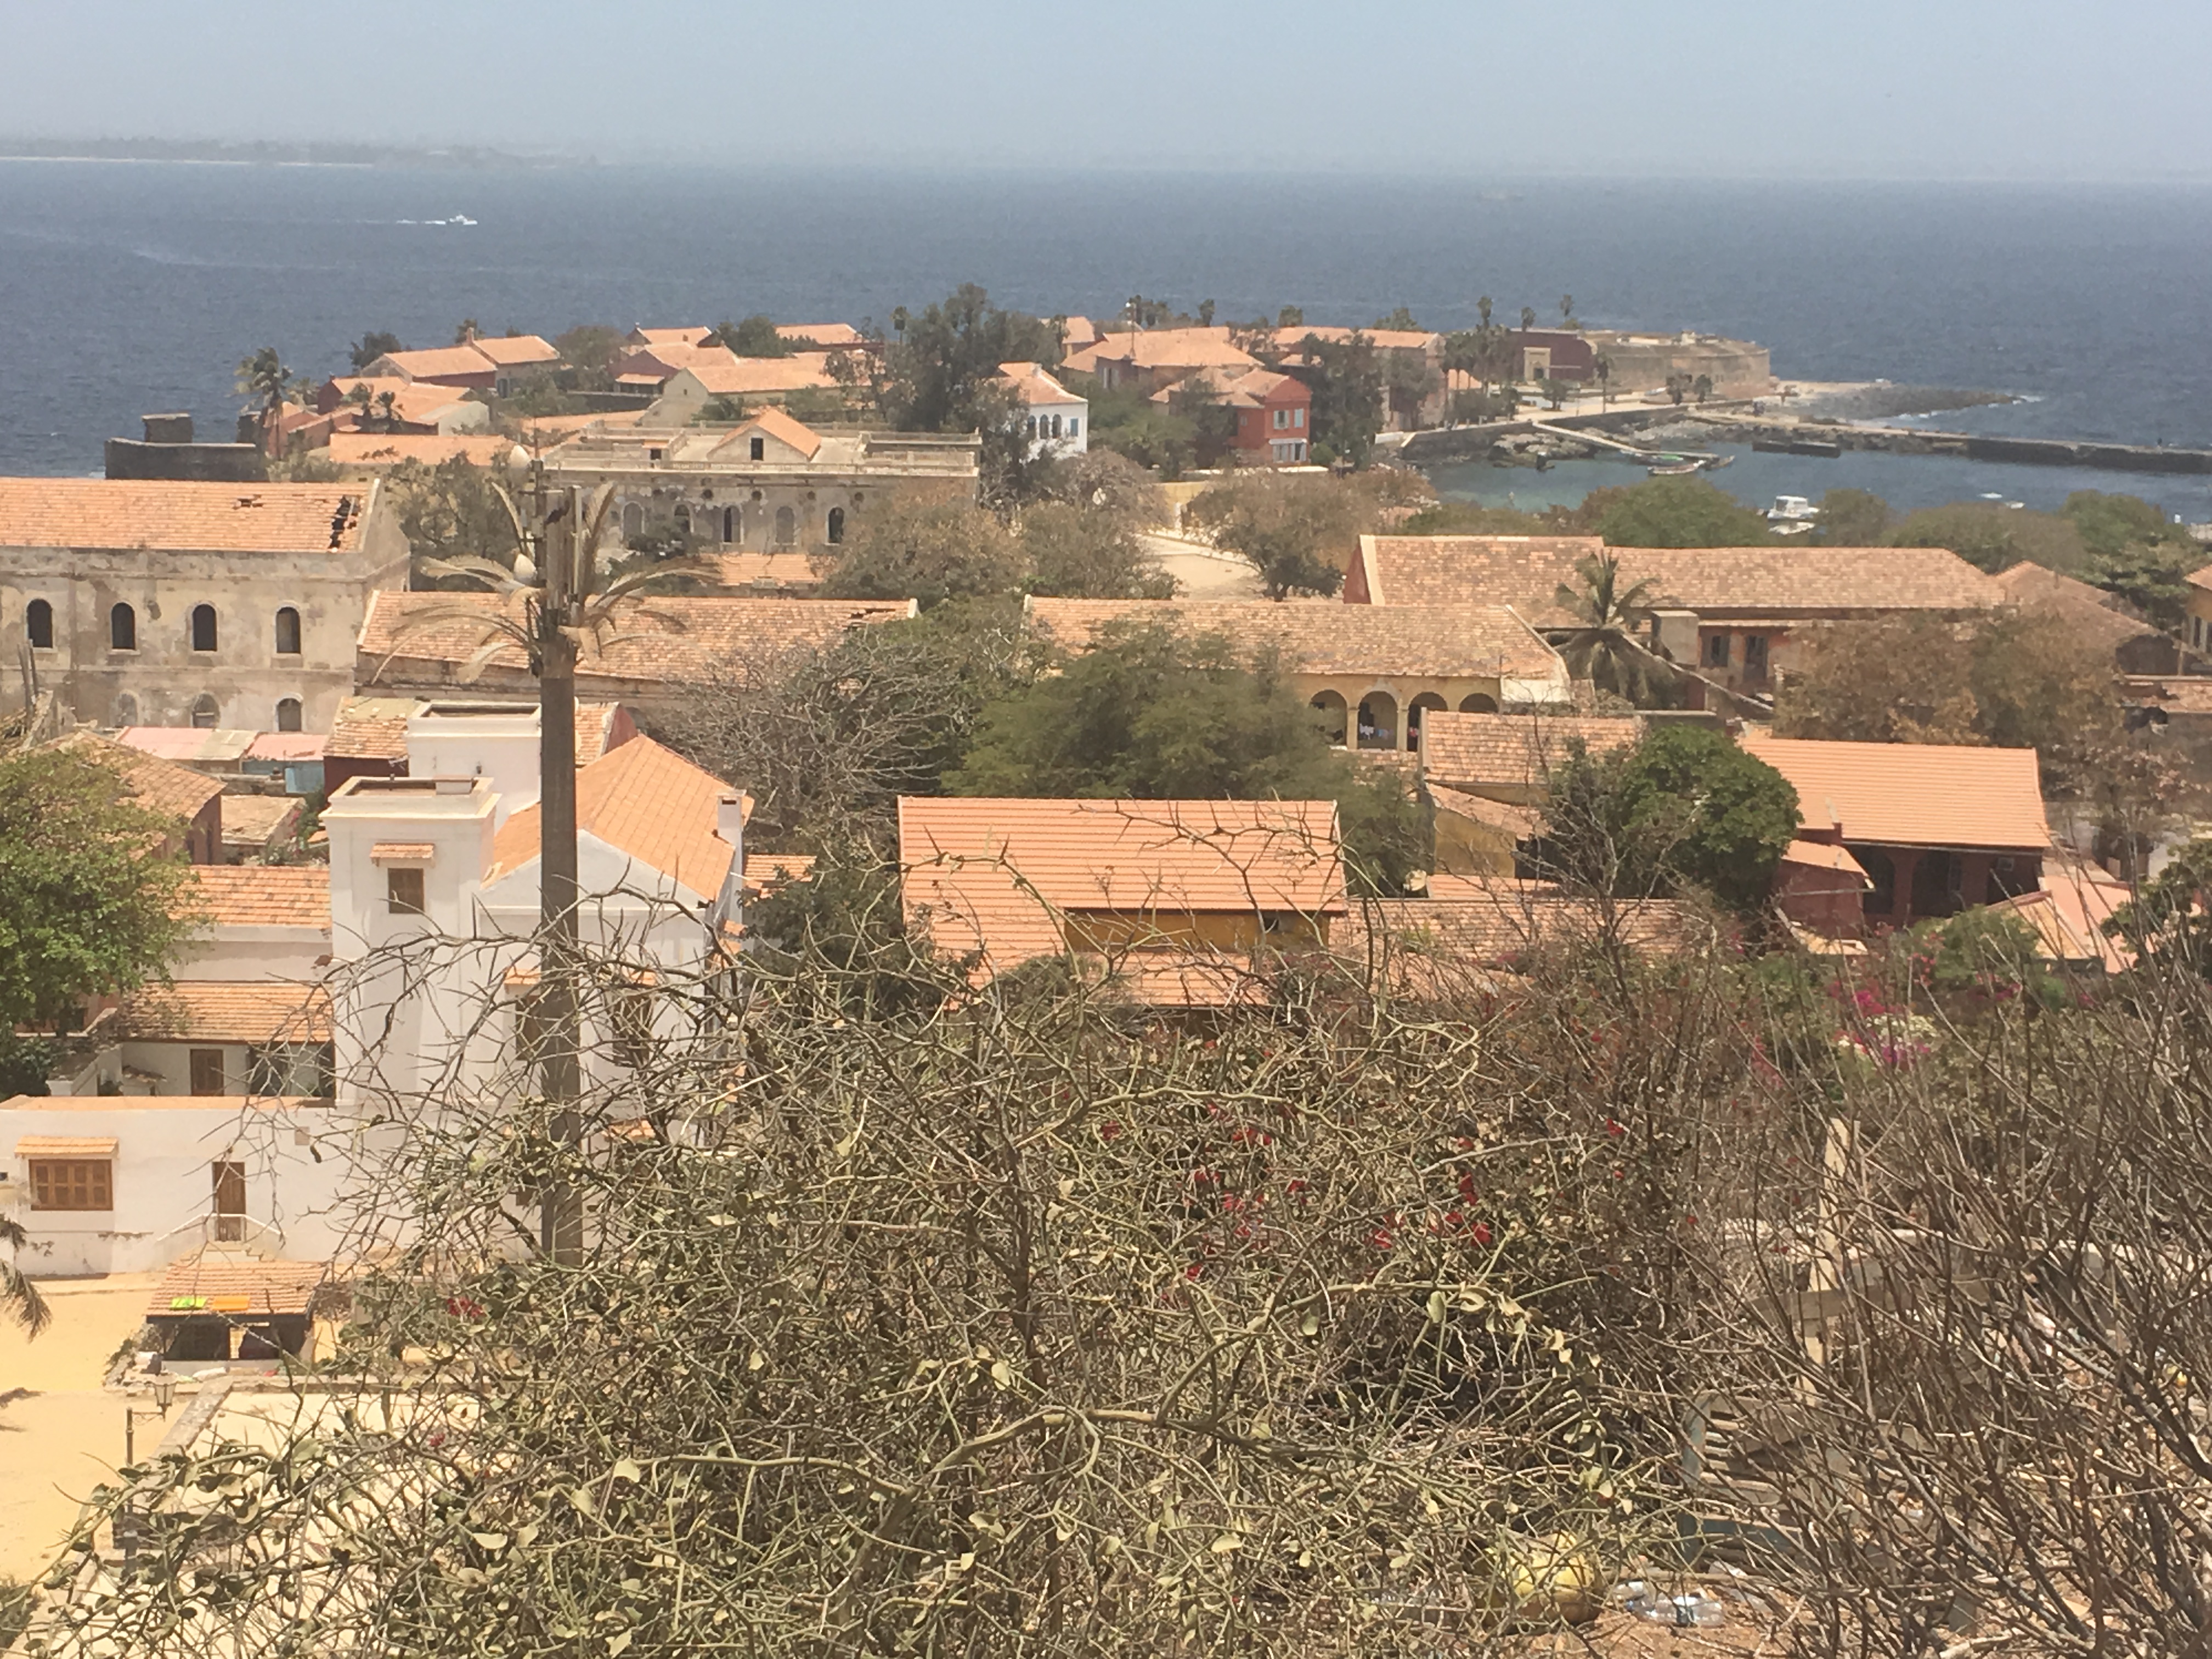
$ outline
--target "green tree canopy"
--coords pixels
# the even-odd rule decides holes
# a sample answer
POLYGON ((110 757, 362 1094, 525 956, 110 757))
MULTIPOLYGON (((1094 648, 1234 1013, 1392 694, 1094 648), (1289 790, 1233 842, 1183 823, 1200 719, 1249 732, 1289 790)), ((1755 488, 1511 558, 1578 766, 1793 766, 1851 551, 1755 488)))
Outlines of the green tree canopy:
POLYGON ((1711 727, 1677 724, 1656 729, 1632 750, 1593 758, 1577 744, 1552 776, 1539 864, 1572 886, 1628 897, 1664 896, 1693 885, 1740 912, 1749 913, 1765 902, 1775 869, 1801 822, 1796 793, 1781 775, 1711 727))
POLYGON ((1220 635, 1179 636, 1157 624, 1119 623, 1108 628, 1093 650, 1060 659, 1057 672, 986 709, 966 760, 944 779, 948 793, 964 795, 1166 799, 1334 799, 1339 805, 1349 862, 1361 878, 1384 891, 1401 891, 1407 873, 1429 862, 1426 817, 1397 774, 1365 767, 1328 742, 1319 715, 1296 693, 1280 664, 1267 653, 1246 660, 1220 635))
POLYGON ((1248 471, 1201 493, 1186 509, 1185 524, 1211 533, 1214 544, 1253 564, 1270 599, 1300 593, 1327 595, 1338 592, 1361 535, 1379 531, 1401 509, 1429 500, 1426 481, 1403 469, 1382 467, 1350 477, 1282 474, 1264 471, 1248 471))
POLYGON ((1023 548, 994 515, 963 502, 914 506, 884 504, 856 519, 845 543, 817 550, 810 557, 825 597, 856 599, 915 599, 927 609, 953 598, 1007 593, 1019 589, 1026 572, 1023 548))
POLYGON ((2075 525, 2057 515, 2012 509, 1988 502, 1958 502, 1943 507, 1917 510, 1899 521, 1888 538, 1890 546, 1946 548, 1980 568, 1993 573, 2024 560, 2069 574, 2081 574, 2088 562, 2087 550, 2075 525))
POLYGON ((349 354, 349 361, 356 372, 363 371, 380 356, 405 349, 398 337, 386 331, 368 331, 350 347, 349 354))
POLYGON ((799 349, 795 343, 785 339, 778 331, 773 319, 763 314, 752 314, 738 322, 723 321, 709 337, 711 342, 720 343, 740 357, 782 357, 791 356, 799 349))
POLYGON ((1883 545, 1894 519, 1887 502, 1872 492, 1848 488, 1826 490, 1818 503, 1819 518, 1812 539, 1825 545, 1868 547, 1883 545))
POLYGON ((586 375, 605 375, 623 349, 623 337, 618 331, 601 325, 577 325, 556 337, 553 343, 569 368, 586 375))
POLYGON ((1636 484, 1594 490, 1567 519, 1573 529, 1601 536, 1608 545, 1622 547, 1715 547, 1768 544, 1773 540, 1765 517, 1705 479, 1692 476, 1650 478, 1636 484))
POLYGON ((1281 370, 1304 381, 1312 394, 1310 414, 1312 438, 1309 453, 1315 461, 1344 460, 1355 467, 1364 467, 1372 457, 1375 441, 1382 428, 1388 388, 1384 369, 1369 337, 1357 332, 1349 340, 1330 343, 1309 335, 1299 345, 1297 356, 1280 363, 1281 370))
POLYGON ((1103 510, 1047 501, 1027 508, 1022 517, 1018 542, 1029 567, 1028 591, 1045 596, 1103 599, 1166 599, 1173 596, 1175 580, 1157 564, 1130 531, 1103 510))
POLYGON ((48 748, 0 759, 0 1070, 13 1070, 17 1090, 33 1082, 20 1074, 23 1055, 14 1033, 21 1027, 69 1027, 88 999, 121 994, 161 975, 185 926, 177 913, 187 870, 180 857, 161 849, 179 834, 176 822, 137 805, 121 774, 72 748, 48 748))

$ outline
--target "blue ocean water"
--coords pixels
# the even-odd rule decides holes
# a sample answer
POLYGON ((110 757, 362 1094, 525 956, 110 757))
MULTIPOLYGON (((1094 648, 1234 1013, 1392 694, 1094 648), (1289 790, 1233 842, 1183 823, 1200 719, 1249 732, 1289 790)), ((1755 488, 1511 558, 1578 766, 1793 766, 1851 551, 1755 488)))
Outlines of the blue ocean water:
MULTIPOLYGON (((1244 319, 1296 303, 1311 321, 1368 322, 1402 303, 1429 327, 1468 325, 1486 293, 1510 319, 1526 305, 1551 318, 1564 292, 1590 325, 1714 331, 1764 342, 1783 375, 2011 390, 2034 399, 1943 418, 1979 429, 2212 447, 2212 190, 2185 185, 2124 187, 1097 175, 619 167, 494 171, 0 161, 0 472, 93 471, 105 436, 135 433, 142 412, 189 408, 211 435, 226 434, 237 405, 231 367, 252 349, 271 343, 301 372, 331 373, 365 329, 391 329, 411 345, 444 343, 461 317, 551 335, 575 323, 704 322, 762 311, 787 321, 884 319, 972 280, 1023 309, 1109 315, 1133 292, 1244 319)), ((2028 492, 2035 469, 1976 468, 1940 495, 2028 492)), ((1747 497, 1851 481, 1832 471, 1750 483, 1747 465, 1717 477, 1747 497)))

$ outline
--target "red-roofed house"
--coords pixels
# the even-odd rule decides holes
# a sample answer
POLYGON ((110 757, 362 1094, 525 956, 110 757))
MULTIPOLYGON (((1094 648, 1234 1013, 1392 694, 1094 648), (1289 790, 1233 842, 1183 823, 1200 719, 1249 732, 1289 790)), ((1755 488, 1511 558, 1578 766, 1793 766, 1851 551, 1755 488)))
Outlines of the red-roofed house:
POLYGON ((1085 453, 1088 447, 1088 401, 1071 392, 1035 362, 1001 363, 998 383, 1010 391, 1022 406, 1030 456, 1048 453, 1061 457, 1085 453))
POLYGON ((1260 367, 1220 378, 1206 373, 1154 392, 1151 401, 1170 404, 1182 393, 1202 397, 1208 387, 1212 394, 1204 401, 1237 412, 1237 425, 1227 447, 1247 464, 1273 465, 1303 465, 1308 462, 1312 396, 1309 386, 1296 377, 1260 367))
MULTIPOLYGON (((1924 744, 1834 742, 1778 738, 1748 727, 1740 739, 1743 750, 1777 769, 1797 793, 1802 822, 1800 842, 1843 849, 1867 877, 1861 908, 1866 927, 1899 927, 2035 890, 2051 841, 2040 793, 2038 757, 2033 750, 1924 744)), ((1787 915, 1809 927, 1838 924, 1833 891, 1793 911, 1793 892, 1807 892, 1794 878, 1777 895, 1787 915)), ((1834 860, 1830 888, 1849 884, 1849 870, 1834 860)))

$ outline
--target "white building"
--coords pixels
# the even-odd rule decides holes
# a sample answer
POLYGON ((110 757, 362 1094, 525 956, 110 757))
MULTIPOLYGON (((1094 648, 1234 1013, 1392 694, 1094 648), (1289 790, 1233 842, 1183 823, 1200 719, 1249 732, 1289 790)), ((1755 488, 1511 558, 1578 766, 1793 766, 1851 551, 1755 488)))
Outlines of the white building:
POLYGON ((999 384, 1009 389, 1023 406, 1023 416, 1030 458, 1046 454, 1064 458, 1088 451, 1088 401, 1069 392, 1036 362, 1001 363, 999 384))
POLYGON ((325 732, 339 701, 352 690, 356 641, 374 590, 406 586, 410 550, 384 483, 250 484, 69 478, 0 478, 0 659, 10 666, 0 712, 20 706, 23 689, 13 666, 27 656, 33 676, 76 720, 112 726, 152 725, 325 732))

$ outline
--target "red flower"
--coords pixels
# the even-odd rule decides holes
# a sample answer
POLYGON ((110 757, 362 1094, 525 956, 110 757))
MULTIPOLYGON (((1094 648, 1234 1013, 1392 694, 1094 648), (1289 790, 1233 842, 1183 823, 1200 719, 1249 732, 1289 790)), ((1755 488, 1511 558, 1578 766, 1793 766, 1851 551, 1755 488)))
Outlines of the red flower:
POLYGON ((1194 1261, 1187 1266, 1184 1271, 1186 1279, 1194 1280, 1201 1276, 1203 1270, 1203 1262, 1194 1261))
POLYGON ((1225 1194, 1221 1201, 1223 1209, 1226 1212, 1234 1212, 1241 1207, 1241 1199, 1236 1194, 1225 1194))
POLYGON ((1378 1228, 1370 1236, 1370 1243, 1375 1249, 1386 1251, 1394 1248, 1395 1240, 1388 1228, 1378 1228))
POLYGON ((1466 1201, 1472 1203, 1479 1200, 1480 1193, 1471 1175, 1464 1174, 1459 1178, 1457 1188, 1460 1194, 1466 1201))
POLYGON ((1478 1244, 1486 1246, 1492 1243, 1493 1234, 1487 1224, 1478 1221, 1472 1229, 1472 1235, 1478 1244))
POLYGON ((1208 1168, 1201 1167, 1193 1170, 1190 1178, 1194 1184, 1202 1186, 1212 1183, 1218 1177, 1208 1168))
POLYGON ((467 1297, 458 1295, 447 1299, 446 1310, 451 1316, 472 1321, 482 1320, 485 1316, 485 1310, 482 1304, 467 1297))
POLYGON ((1606 1132, 1609 1136, 1615 1137, 1625 1135, 1626 1130, 1622 1125, 1609 1116, 1606 1121, 1606 1132))
POLYGON ((1119 1138, 1122 1133, 1122 1127, 1118 1121, 1109 1121, 1102 1124, 1098 1132, 1102 1140, 1110 1141, 1119 1138))
POLYGON ((1309 1183, 1303 1178, 1292 1178, 1286 1184, 1286 1192, 1293 1195, 1304 1194, 1307 1190, 1309 1183))

